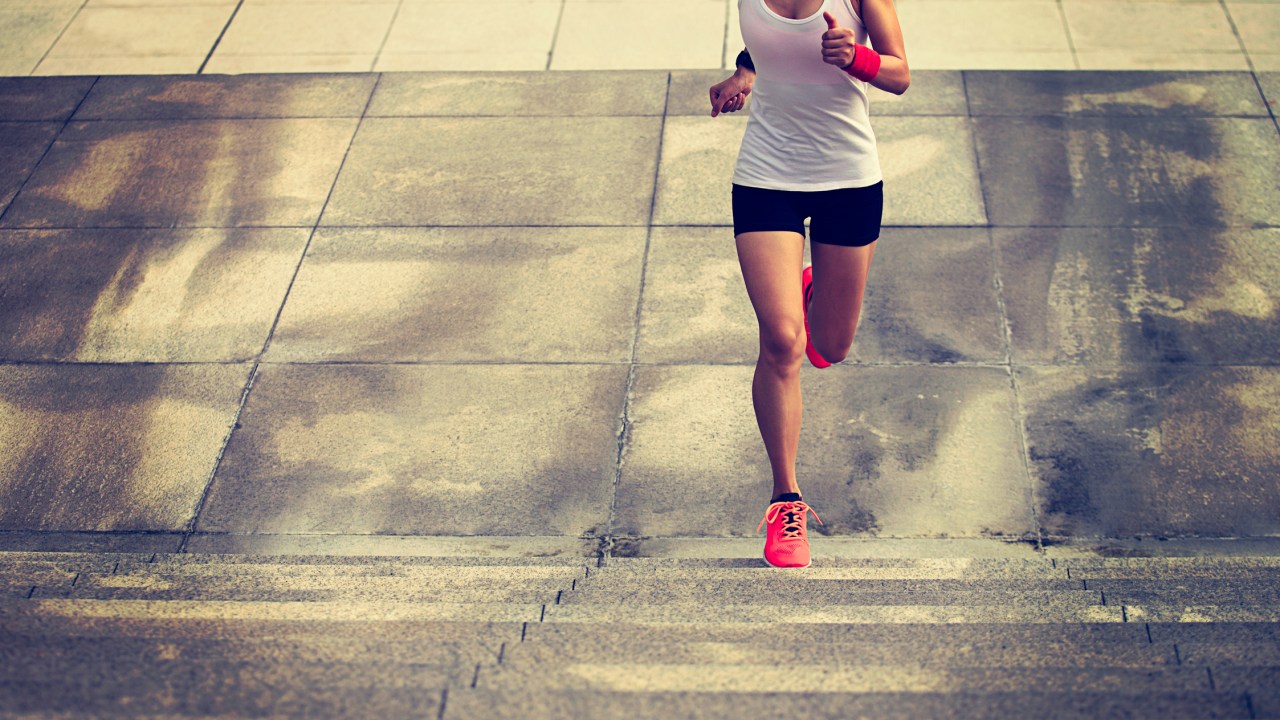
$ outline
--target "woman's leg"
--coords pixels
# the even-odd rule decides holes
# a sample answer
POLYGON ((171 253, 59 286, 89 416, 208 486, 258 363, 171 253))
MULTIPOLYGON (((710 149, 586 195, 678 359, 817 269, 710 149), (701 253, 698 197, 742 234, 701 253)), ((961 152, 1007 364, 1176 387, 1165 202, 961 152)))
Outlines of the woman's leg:
POLYGON ((850 247, 814 242, 811 246, 813 272, 813 289, 809 312, 809 326, 814 347, 828 362, 837 363, 845 359, 853 342, 859 319, 866 282, 876 243, 860 247, 850 247))
POLYGON ((803 252, 804 236, 791 232, 748 232, 736 236, 737 250, 747 291, 758 319, 760 338, 760 350, 752 386, 753 403, 757 421, 771 465, 774 483, 773 497, 788 492, 799 492, 795 474, 795 465, 801 421, 801 394, 799 374, 805 347, 800 274, 803 252))

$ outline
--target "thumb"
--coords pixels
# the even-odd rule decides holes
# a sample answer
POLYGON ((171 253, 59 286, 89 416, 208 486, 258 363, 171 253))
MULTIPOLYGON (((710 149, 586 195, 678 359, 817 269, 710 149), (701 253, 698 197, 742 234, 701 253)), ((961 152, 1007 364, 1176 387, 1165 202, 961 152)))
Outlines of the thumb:
POLYGON ((828 26, 829 30, 833 30, 838 27, 837 22, 833 15, 828 11, 824 11, 823 16, 828 26))

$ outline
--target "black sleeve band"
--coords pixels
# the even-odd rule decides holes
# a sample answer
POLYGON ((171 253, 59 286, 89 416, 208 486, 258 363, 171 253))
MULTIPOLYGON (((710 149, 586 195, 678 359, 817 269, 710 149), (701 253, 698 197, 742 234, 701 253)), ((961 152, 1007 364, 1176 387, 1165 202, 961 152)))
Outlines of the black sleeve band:
POLYGON ((736 59, 736 64, 738 67, 742 67, 755 72, 755 67, 747 50, 743 49, 738 55, 736 59))

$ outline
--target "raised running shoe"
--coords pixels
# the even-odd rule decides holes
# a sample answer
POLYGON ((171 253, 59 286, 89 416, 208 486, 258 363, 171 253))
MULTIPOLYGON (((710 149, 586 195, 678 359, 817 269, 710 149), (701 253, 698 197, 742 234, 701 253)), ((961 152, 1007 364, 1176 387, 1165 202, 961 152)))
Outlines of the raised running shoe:
POLYGON ((756 531, 767 524, 766 537, 763 555, 767 564, 776 568, 799 568, 808 567, 811 563, 810 550, 806 532, 807 513, 812 513, 817 521, 822 524, 815 511, 802 501, 782 501, 771 503, 756 531))
POLYGON ((806 345, 805 352, 811 364, 816 368, 825 368, 833 364, 824 359, 812 343, 812 337, 809 329, 808 310, 812 295, 812 266, 805 266, 802 273, 804 320, 804 327, 806 334, 806 345))

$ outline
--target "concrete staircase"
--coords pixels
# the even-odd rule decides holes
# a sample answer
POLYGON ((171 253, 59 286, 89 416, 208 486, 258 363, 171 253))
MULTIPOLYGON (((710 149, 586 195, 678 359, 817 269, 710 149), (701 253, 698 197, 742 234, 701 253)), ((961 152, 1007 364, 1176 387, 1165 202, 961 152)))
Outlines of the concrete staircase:
POLYGON ((1280 718, 1280 557, 861 560, 818 558, 813 569, 780 572, 750 560, 595 559, 448 558, 0 553, 0 714, 7 717, 210 716, 487 718, 1006 717, 1280 718))

